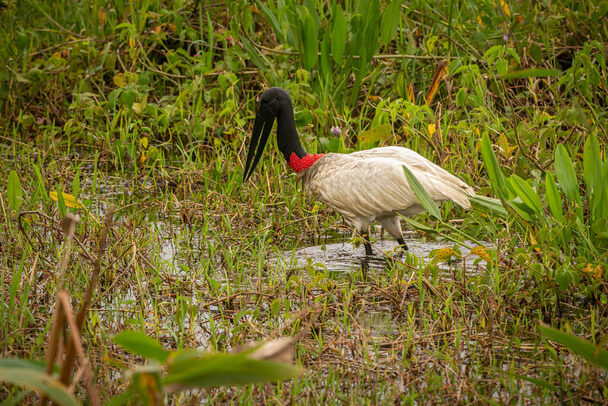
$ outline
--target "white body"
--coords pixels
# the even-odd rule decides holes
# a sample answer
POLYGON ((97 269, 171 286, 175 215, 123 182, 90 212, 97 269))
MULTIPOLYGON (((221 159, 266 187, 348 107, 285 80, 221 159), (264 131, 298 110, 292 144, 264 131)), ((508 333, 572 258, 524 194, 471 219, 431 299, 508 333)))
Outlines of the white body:
POLYGON ((360 231, 366 231, 373 220, 378 220, 393 238, 403 238, 398 212, 406 216, 411 216, 424 211, 407 182, 402 166, 406 165, 435 201, 451 200, 467 210, 471 206, 467 196, 475 195, 474 190, 464 182, 410 149, 395 146, 378 148, 346 154, 329 153, 322 157, 309 168, 298 174, 298 179, 302 180, 306 192, 342 215, 346 221, 360 231))

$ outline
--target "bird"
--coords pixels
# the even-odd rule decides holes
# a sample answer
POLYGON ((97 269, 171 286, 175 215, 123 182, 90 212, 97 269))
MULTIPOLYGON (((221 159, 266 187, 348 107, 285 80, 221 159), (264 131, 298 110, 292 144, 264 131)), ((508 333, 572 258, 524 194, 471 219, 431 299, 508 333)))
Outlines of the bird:
POLYGON ((376 220, 396 240, 403 251, 407 251, 408 247, 403 237, 399 214, 409 217, 425 211, 408 183, 403 170, 404 165, 412 172, 434 201, 452 201, 465 209, 470 209, 469 196, 475 196, 474 188, 413 150, 398 146, 379 147, 348 153, 309 154, 301 144, 295 123, 292 101, 287 91, 278 87, 270 87, 261 95, 253 126, 252 134, 243 175, 243 184, 249 179, 261 158, 275 121, 277 125, 277 145, 287 163, 296 173, 296 179, 302 182, 306 193, 340 214, 346 222, 363 238, 366 256, 372 256, 373 252, 369 237, 369 226, 376 220))

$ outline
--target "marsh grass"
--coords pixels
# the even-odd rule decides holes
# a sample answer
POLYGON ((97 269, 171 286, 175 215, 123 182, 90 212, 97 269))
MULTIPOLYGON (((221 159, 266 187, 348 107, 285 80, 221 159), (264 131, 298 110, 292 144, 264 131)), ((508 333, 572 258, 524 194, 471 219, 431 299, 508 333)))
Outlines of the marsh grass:
MULTIPOLYGON (((403 6, 392 42, 381 32, 375 53, 356 57, 358 1, 341 10, 348 25, 343 59, 324 59, 323 38, 342 35, 333 26, 333 11, 320 1, 288 9, 308 16, 318 29, 319 61, 312 60, 307 33, 277 33, 261 3, 163 2, 76 2, 59 1, 6 2, 1 12, 0 83, 0 198, 0 339, 3 357, 43 360, 46 356, 59 277, 54 271, 65 241, 56 226, 62 211, 79 213, 75 239, 64 284, 75 304, 85 297, 92 263, 86 252, 94 252, 106 223, 108 240, 100 262, 99 282, 81 338, 105 401, 126 389, 125 371, 141 360, 111 342, 112 335, 127 329, 142 330, 170 349, 191 348, 229 350, 242 343, 287 335, 297 338, 296 357, 306 371, 300 378, 278 383, 183 392, 166 399, 170 403, 316 403, 320 404, 449 403, 602 403, 607 398, 606 373, 540 336, 539 321, 571 332, 606 347, 606 250, 593 255, 573 242, 565 249, 532 223, 444 204, 440 211, 449 228, 424 215, 416 219, 436 231, 416 233, 417 238, 444 241, 454 226, 476 239, 490 243, 489 260, 483 272, 466 273, 455 260, 448 274, 412 255, 388 264, 382 272, 355 271, 345 277, 322 267, 280 268, 271 259, 300 247, 322 244, 324 236, 338 234, 346 242, 351 238, 338 216, 304 196, 275 147, 268 149, 251 183, 241 184, 246 141, 260 90, 270 85, 286 86, 293 96, 300 131, 309 151, 342 152, 382 144, 399 144, 416 150, 476 187, 480 195, 492 195, 492 179, 481 157, 482 137, 486 136, 504 174, 515 174, 543 196, 541 214, 550 213, 544 193, 546 172, 553 170, 556 145, 564 145, 583 190, 582 156, 587 134, 594 133, 605 155, 607 120, 604 104, 607 85, 605 4, 564 2, 533 7, 518 3, 442 4, 424 1, 403 6), (449 70, 430 105, 424 103, 438 64, 445 59, 449 70), (357 138, 359 132, 384 125, 389 131, 367 145, 357 138), (75 208, 49 197, 52 191, 73 195, 85 208, 75 208), (332 87, 320 70, 328 67, 335 73, 332 87), (332 125, 343 129, 339 137, 330 135, 332 125)), ((0 398, 38 398, 16 387, 3 387, 0 398)), ((278 16, 289 30, 305 29, 292 24, 300 14, 278 16)), ((586 207, 563 204, 566 217, 586 207)), ((559 231, 578 233, 573 223, 565 223, 559 231)), ((79 380, 75 393, 84 400, 85 385, 79 380)), ((273 16, 282 3, 269 4, 273 16)))

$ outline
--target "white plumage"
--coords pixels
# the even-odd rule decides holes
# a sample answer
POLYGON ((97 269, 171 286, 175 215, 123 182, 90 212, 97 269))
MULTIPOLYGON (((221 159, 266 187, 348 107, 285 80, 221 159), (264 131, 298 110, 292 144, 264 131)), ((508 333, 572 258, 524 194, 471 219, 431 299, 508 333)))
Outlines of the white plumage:
POLYGON ((302 180, 306 192, 342 215, 348 223, 360 231, 366 230, 373 221, 378 220, 391 236, 397 239, 402 238, 401 226, 397 212, 409 217, 424 211, 406 180, 402 166, 406 164, 434 201, 452 200, 465 209, 471 208, 467 197, 475 194, 472 188, 459 179, 414 151, 406 148, 393 146, 377 148, 346 154, 330 153, 320 158, 309 168, 298 173, 298 179, 302 180))

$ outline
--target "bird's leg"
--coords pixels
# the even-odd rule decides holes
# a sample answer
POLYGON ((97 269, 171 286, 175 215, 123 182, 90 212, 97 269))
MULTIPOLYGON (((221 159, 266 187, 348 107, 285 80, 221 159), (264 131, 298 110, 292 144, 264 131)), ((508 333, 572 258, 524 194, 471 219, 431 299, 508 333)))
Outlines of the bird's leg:
POLYGON ((403 238, 400 220, 399 216, 395 215, 385 215, 385 216, 378 218, 382 226, 392 237, 396 239, 402 251, 401 250, 400 256, 402 256, 404 251, 409 250, 403 238))
POLYGON ((402 252, 408 251, 408 247, 403 238, 403 237, 396 238, 399 245, 402 250, 402 252))
POLYGON ((370 241, 369 234, 369 230, 361 230, 360 233, 364 240, 364 244, 365 248, 366 256, 372 256, 373 254, 372 247, 370 241))

